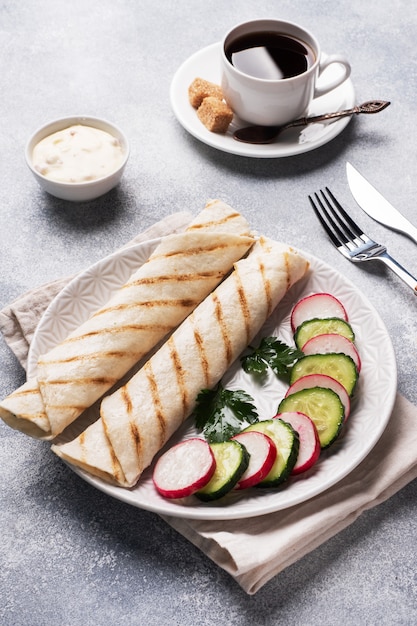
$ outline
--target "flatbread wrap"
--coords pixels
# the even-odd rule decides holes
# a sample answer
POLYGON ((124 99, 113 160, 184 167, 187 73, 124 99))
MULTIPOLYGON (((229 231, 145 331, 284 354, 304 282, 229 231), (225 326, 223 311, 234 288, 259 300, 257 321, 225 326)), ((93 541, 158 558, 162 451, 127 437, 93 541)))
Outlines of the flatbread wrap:
POLYGON ((145 468, 150 465, 154 457, 194 409, 198 393, 203 389, 213 387, 259 331, 268 317, 293 284, 303 277, 308 269, 309 263, 301 254, 286 245, 261 237, 252 248, 247 257, 235 263, 234 270, 192 313, 133 377, 127 383, 101 401, 100 418, 73 440, 61 445, 53 445, 52 450, 63 459, 109 482, 126 487, 134 486, 145 468))
POLYGON ((238 212, 218 199, 209 203, 184 232, 163 238, 150 257, 111 298, 108 302, 75 330, 63 341, 38 359, 36 379, 30 380, 0 403, 0 416, 7 424, 32 436, 49 440, 55 437, 122 379, 124 375, 188 316, 191 312, 220 282, 232 268, 234 262, 246 254, 254 241, 247 222, 238 212))

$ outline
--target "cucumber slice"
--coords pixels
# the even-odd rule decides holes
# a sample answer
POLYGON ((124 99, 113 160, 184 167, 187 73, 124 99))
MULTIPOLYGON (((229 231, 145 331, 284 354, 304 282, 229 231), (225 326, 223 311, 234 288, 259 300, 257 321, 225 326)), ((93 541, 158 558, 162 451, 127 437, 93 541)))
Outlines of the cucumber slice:
POLYGON ((256 487, 275 487, 283 482, 288 478, 292 471, 298 458, 299 444, 299 438, 298 434, 289 424, 278 418, 261 421, 247 427, 243 432, 254 431, 260 432, 270 437, 275 444, 277 449, 277 455, 274 463, 270 471, 265 478, 256 485, 256 487))
POLYGON ((225 442, 211 443, 210 447, 216 462, 216 468, 211 479, 202 489, 198 490, 195 494, 200 500, 207 502, 221 498, 233 489, 247 468, 249 463, 249 454, 244 446, 235 440, 230 440, 225 442))
POLYGON ((305 321, 297 328, 294 336, 294 340, 297 347, 301 350, 308 340, 318 335, 327 334, 339 334, 354 342, 355 336, 351 325, 346 321, 340 318, 333 317, 325 319, 316 318, 305 321))
POLYGON ((311 374, 324 374, 333 377, 343 385, 350 397, 354 390, 358 377, 357 369, 351 357, 340 353, 328 353, 326 354, 317 354, 304 356, 295 363, 290 372, 290 385, 303 376, 311 374))
POLYGON ((299 391, 288 396, 281 401, 278 408, 279 413, 298 411, 305 414, 313 421, 317 429, 321 448, 327 448, 337 437, 344 421, 344 407, 338 395, 332 390, 328 388, 313 387, 299 391))

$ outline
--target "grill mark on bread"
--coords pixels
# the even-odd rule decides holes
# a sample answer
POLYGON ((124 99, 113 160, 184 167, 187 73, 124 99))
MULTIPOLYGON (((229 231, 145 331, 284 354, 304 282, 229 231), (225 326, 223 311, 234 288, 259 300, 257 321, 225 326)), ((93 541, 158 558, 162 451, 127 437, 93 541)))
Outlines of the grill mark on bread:
MULTIPOLYGON (((117 482, 125 482, 126 478, 122 469, 119 461, 110 442, 110 440, 107 428, 105 422, 103 422, 103 426, 106 437, 109 443, 109 447, 108 445, 111 461, 112 469, 112 473, 117 482)), ((141 448, 141 444, 140 439, 134 439, 137 446, 138 452, 140 452, 141 448)), ((127 399, 128 403, 130 403, 130 399, 127 399)), ((127 391, 125 396, 128 396, 127 391)))
POLYGON ((152 366, 149 360, 143 368, 143 370, 148 380, 152 401, 155 408, 155 413, 157 421, 159 428, 159 434, 160 448, 165 443, 166 439, 166 422, 159 393, 158 385, 154 374, 152 370, 152 366))
POLYGON ((104 358, 108 359, 115 358, 127 357, 127 355, 131 355, 132 359, 137 359, 137 354, 142 355, 142 351, 134 352, 131 350, 121 350, 119 351, 97 352, 80 355, 76 355, 66 358, 56 360, 52 360, 44 361, 39 360, 38 363, 42 365, 46 363, 51 364, 56 364, 76 362, 80 362, 86 360, 90 361, 95 359, 100 360, 104 358))
MULTIPOLYGON (((48 361, 49 364, 70 363, 80 361, 92 360, 97 359, 101 359, 104 357, 108 359, 114 359, 127 356, 129 353, 134 359, 136 356, 136 352, 129 351, 125 350, 117 350, 119 351, 105 352, 90 352, 87 354, 82 354, 74 356, 69 357, 66 359, 56 359, 52 361, 48 361)), ((43 364, 43 361, 39 361, 39 364, 43 364)))
MULTIPOLYGON (((48 380, 47 385, 72 385, 85 385, 92 384, 100 386, 102 385, 111 386, 116 382, 117 382, 118 378, 108 377, 96 377, 98 378, 90 377, 84 377, 77 379, 64 380, 58 379, 52 380, 48 380)), ((46 383, 44 381, 40 381, 40 385, 45 385, 46 383)))
MULTIPOLYGON (((141 456, 142 452, 142 442, 139 430, 135 422, 132 414, 133 410, 133 406, 131 398, 128 389, 128 385, 124 385, 120 390, 121 400, 124 407, 125 411, 128 416, 129 420, 129 429, 132 440, 133 439, 138 456, 141 456)), ((106 431, 106 424, 104 419, 104 427, 106 431)), ((114 454, 112 446, 111 447, 112 456, 114 454)))
POLYGON ((231 212, 226 216, 220 219, 214 220, 209 221, 197 224, 191 225, 187 228, 187 232, 194 230, 198 230, 210 228, 210 229, 218 225, 222 225, 233 220, 237 218, 241 218, 240 214, 236 212, 231 212))
POLYGON ((27 413, 22 411, 17 415, 13 413, 14 417, 22 419, 25 419, 32 422, 39 419, 43 420, 47 416, 45 412, 27 413))
POLYGON ((290 266, 289 261, 289 257, 288 253, 285 253, 284 255, 284 259, 287 277, 287 282, 286 291, 288 291, 291 286, 290 266))
MULTIPOLYGON (((267 306, 267 318, 271 314, 273 309, 272 292, 272 286, 270 281, 267 277, 267 271, 265 266, 260 257, 259 260, 258 270, 261 276, 264 288, 267 306)), ((261 237, 259 240, 259 243, 265 253, 270 252, 271 248, 270 244, 265 238, 261 237)), ((288 283, 289 279, 288 272, 287 257, 284 257, 286 261, 287 285, 286 292, 288 289, 288 283)))
POLYGON ((34 396, 38 396, 39 392, 38 388, 37 390, 31 389, 24 389, 20 390, 18 389, 13 392, 10 397, 12 398, 23 397, 32 395, 34 396))
POLYGON ((246 340, 248 344, 251 337, 251 319, 250 312, 243 284, 239 275, 238 271, 235 271, 235 277, 237 285, 237 293, 242 315, 244 321, 246 336, 246 340))
MULTIPOLYGON (((79 436, 79 444, 81 449, 80 460, 84 467, 78 463, 75 463, 92 473, 101 477, 101 474, 95 470, 94 466, 91 466, 89 460, 88 447, 86 447, 86 431, 83 431, 79 436)), ((109 475, 106 471, 106 475, 117 483, 125 481, 125 477, 118 460, 114 452, 113 448, 109 445, 109 451, 112 469, 109 475)), ((107 430, 104 423, 104 429, 106 437, 108 438, 107 430)))
MULTIPOLYGON (((172 325, 160 325, 152 324, 148 325, 144 324, 136 325, 128 325, 117 327, 99 329, 95 331, 91 331, 80 335, 69 337, 62 341, 60 345, 81 342, 91 337, 102 336, 106 333, 110 335, 114 335, 125 332, 132 331, 136 331, 140 332, 147 331, 159 331, 165 334, 167 333, 172 329, 172 325)), ((38 364, 56 362, 49 359, 46 359, 46 354, 44 357, 38 359, 38 364)), ((102 355, 112 354, 112 351, 104 352, 96 353, 101 356, 102 355)), ((126 352, 122 352, 122 354, 126 354, 126 352)), ((88 354, 83 356, 89 356, 88 354)))
MULTIPOLYGON (((128 389, 128 384, 120 389, 121 400, 124 407, 125 411, 128 416, 129 420, 129 429, 131 437, 135 445, 139 457, 142 453, 142 442, 140 434, 140 431, 135 422, 132 414, 133 412, 133 405, 128 389)), ((114 454, 112 446, 111 447, 112 457, 113 455, 117 461, 117 458, 114 454)), ((104 427, 106 430, 106 425, 104 420, 104 427)))
POLYGON ((142 448, 142 443, 140 433, 138 428, 134 421, 130 421, 129 424, 129 428, 131 437, 134 443, 138 456, 142 455, 141 454, 142 448))
POLYGON ((259 265, 259 272, 261 276, 264 288, 266 301, 267 305, 267 318, 271 314, 273 309, 272 305, 271 282, 267 279, 266 274, 265 266, 260 260, 259 265))
POLYGON ((139 278, 128 282, 120 288, 122 289, 126 289, 133 286, 146 285, 158 285, 161 283, 174 282, 178 282, 180 283, 185 282, 189 283, 212 278, 220 279, 223 275, 223 271, 219 270, 212 270, 214 271, 200 272, 197 274, 181 274, 163 275, 152 277, 139 278))
POLYGON ((230 364, 232 360, 232 346, 227 330, 222 308, 221 303, 216 293, 213 293, 212 296, 215 308, 214 314, 220 330, 222 336, 223 342, 225 348, 226 356, 227 363, 230 364))
POLYGON ((121 482, 125 481, 125 477, 123 472, 122 472, 120 464, 114 452, 113 448, 110 446, 110 452, 112 467, 112 472, 115 477, 117 482, 121 482))
POLYGON ((185 382, 185 372, 182 363, 180 355, 175 345, 173 338, 171 337, 167 342, 167 346, 170 352, 170 357, 173 363, 176 378, 183 409, 184 418, 186 417, 188 410, 188 399, 187 388, 185 382))
POLYGON ((195 307, 200 302, 190 298, 179 298, 181 299, 163 300, 148 300, 141 302, 136 302, 129 304, 121 304, 108 307, 104 307, 92 315, 92 319, 109 312, 127 310, 142 307, 149 309, 154 308, 176 307, 185 308, 195 307))
MULTIPOLYGON (((162 254, 153 254, 150 258, 148 262, 155 259, 164 258, 170 258, 174 256, 188 256, 201 255, 206 253, 216 252, 230 247, 230 243, 221 243, 215 242, 209 245, 192 247, 188 248, 179 250, 175 250, 171 252, 165 252, 162 254)), ((218 222, 209 222, 210 226, 216 224, 222 224, 230 220, 224 219, 218 222)), ((238 243, 243 247, 247 247, 247 242, 243 241, 238 243)), ((204 228, 207 228, 207 224, 204 224, 204 228)))
POLYGON ((123 386, 121 390, 122 401, 125 407, 127 413, 129 416, 132 412, 132 404, 130 396, 128 392, 128 390, 127 386, 123 386))
POLYGON ((99 385, 105 384, 106 385, 113 382, 115 378, 109 377, 82 377, 84 378, 73 380, 74 379, 66 380, 57 379, 49 381, 48 380, 48 384, 64 385, 76 383, 91 383, 99 385))
MULTIPOLYGON (((208 386, 210 385, 210 374, 209 361, 208 361, 203 338, 199 332, 197 328, 194 327, 193 333, 197 348, 200 355, 201 364, 205 380, 205 385, 208 386)), ((194 318, 190 317, 191 322, 194 324, 194 318)))

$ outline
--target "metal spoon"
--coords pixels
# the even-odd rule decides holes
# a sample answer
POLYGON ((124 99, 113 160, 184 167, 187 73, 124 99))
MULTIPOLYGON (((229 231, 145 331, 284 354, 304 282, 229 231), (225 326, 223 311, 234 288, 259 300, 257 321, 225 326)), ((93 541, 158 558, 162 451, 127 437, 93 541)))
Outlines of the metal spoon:
POLYGON ((390 101, 372 100, 350 109, 297 119, 281 126, 250 126, 238 129, 233 133, 233 138, 241 142, 256 144, 265 144, 270 143, 285 130, 294 127, 305 126, 312 123, 363 113, 369 114, 381 111, 390 105, 390 101))

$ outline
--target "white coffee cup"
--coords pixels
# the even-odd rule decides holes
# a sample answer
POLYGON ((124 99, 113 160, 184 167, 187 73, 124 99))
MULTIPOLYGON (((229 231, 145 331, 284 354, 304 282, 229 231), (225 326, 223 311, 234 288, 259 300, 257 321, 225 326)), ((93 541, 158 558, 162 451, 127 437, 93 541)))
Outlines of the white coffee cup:
POLYGON ((350 76, 351 67, 345 56, 333 55, 322 57, 320 46, 314 35, 304 28, 294 23, 273 19, 258 19, 239 24, 230 30, 223 38, 221 50, 222 80, 222 89, 226 101, 237 116, 248 123, 262 125, 280 125, 305 115, 312 100, 329 92, 339 86, 350 76), (301 68, 300 73, 286 77, 276 76, 277 67, 263 49, 255 51, 251 48, 252 57, 256 54, 267 55, 252 59, 252 66, 249 73, 246 65, 244 70, 233 64, 230 58, 232 49, 237 46, 237 39, 254 35, 261 41, 271 33, 291 39, 290 44, 309 53, 310 62, 301 68), (265 78, 265 71, 261 75, 258 71, 260 66, 265 70, 268 63, 272 64, 271 73, 265 78), (324 72, 332 64, 338 66, 338 71, 324 72), (252 73, 253 68, 258 75, 252 73))

